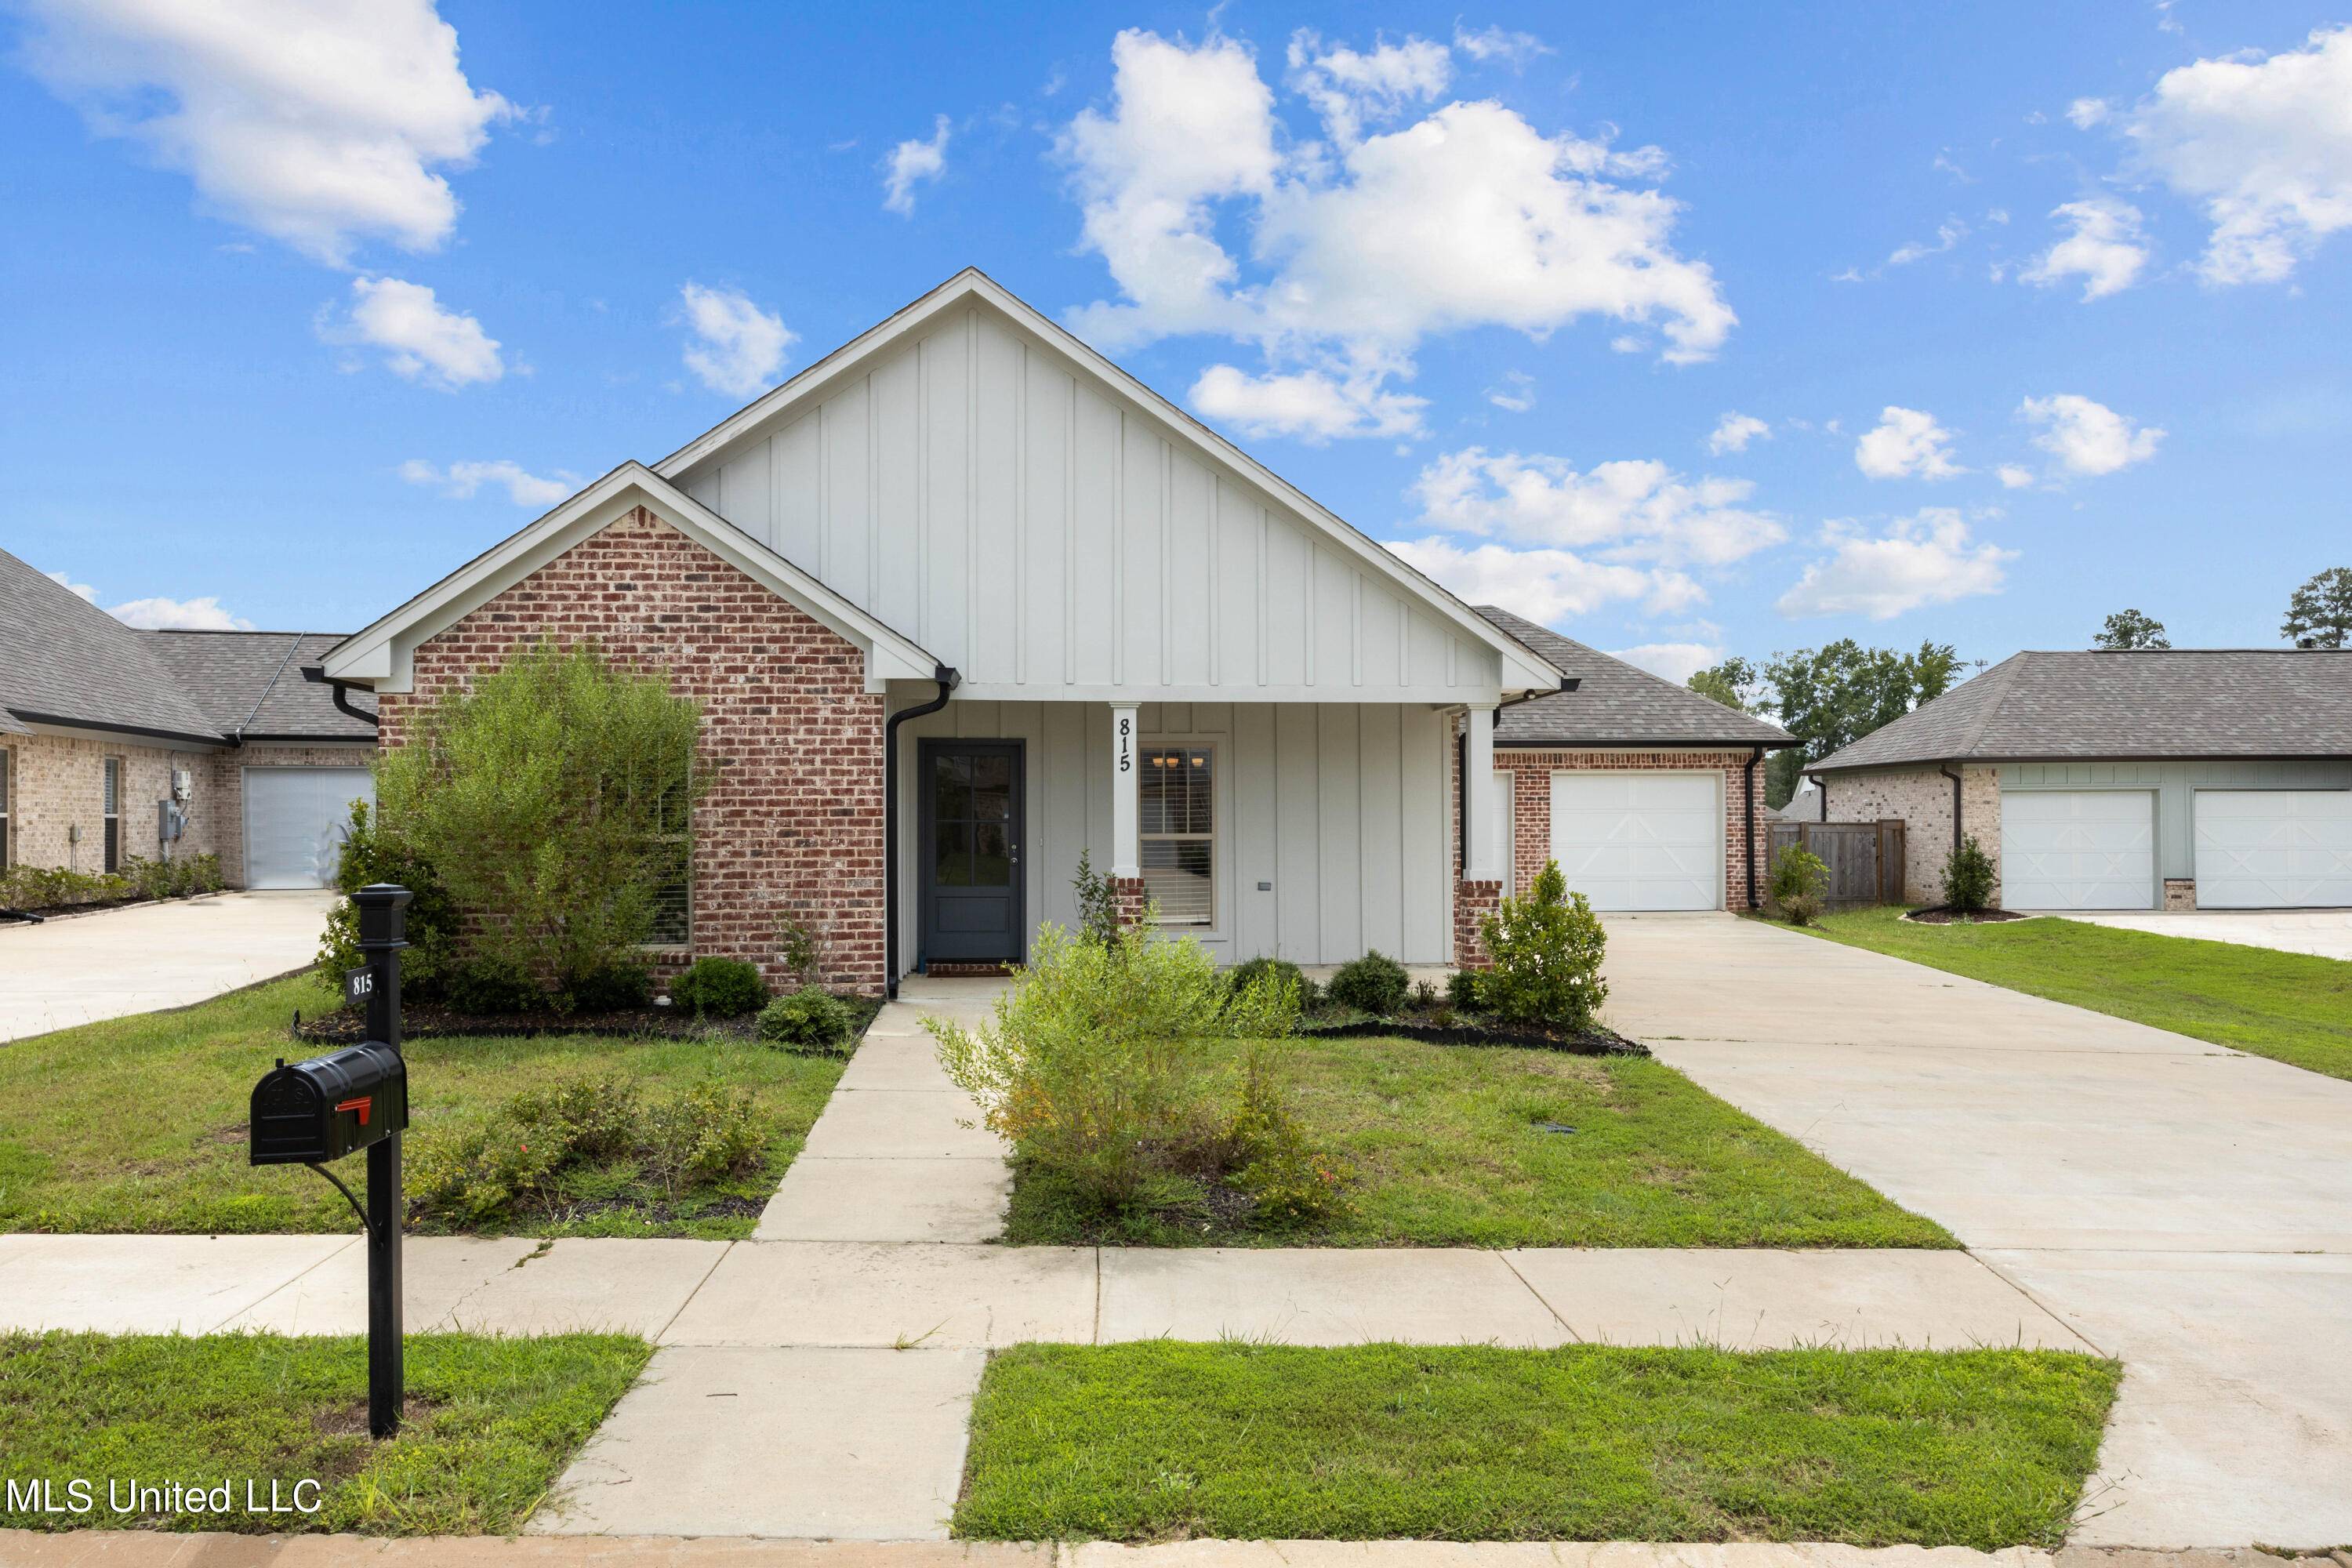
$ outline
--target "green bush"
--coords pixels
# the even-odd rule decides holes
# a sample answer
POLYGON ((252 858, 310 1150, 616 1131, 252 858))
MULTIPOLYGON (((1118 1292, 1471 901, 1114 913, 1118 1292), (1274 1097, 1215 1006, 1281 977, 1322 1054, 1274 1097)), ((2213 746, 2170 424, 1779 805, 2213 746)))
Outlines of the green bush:
POLYGON ((708 955, 696 961, 671 983, 669 994, 674 1006, 697 1016, 734 1017, 759 1012, 769 999, 769 988, 755 965, 746 961, 708 955))
POLYGON ((1225 972, 1224 982, 1230 994, 1237 996, 1263 981, 1289 986, 1300 1009, 1313 1006, 1318 998, 1318 986, 1292 962, 1268 956, 1261 956, 1247 960, 1225 972))
POLYGON ((1130 1206, 1171 1176, 1217 1173, 1235 1156, 1233 1055, 1219 1041, 1282 1038, 1296 1030, 1297 992, 1272 971, 1230 989, 1199 943, 1152 940, 1148 921, 1118 931, 1108 945, 1083 940, 1051 923, 1039 930, 1030 963, 995 1004, 992 1023, 972 1033, 937 1016, 925 1019, 949 1078, 978 1101, 987 1126, 1012 1143, 1020 1157, 1066 1181, 1076 1194, 1108 1210, 1130 1206))
POLYGON ((1362 956, 1342 964, 1325 988, 1327 996, 1336 1004, 1376 1016, 1392 1016, 1402 1011, 1410 987, 1408 973, 1401 963, 1372 949, 1362 956))
MULTIPOLYGON (((543 987, 530 975, 485 960, 459 966, 443 975, 439 988, 447 1005, 457 1012, 483 1016, 499 1016, 529 1013, 551 1006, 552 1000, 543 987)), ((407 984, 404 967, 404 996, 407 984)))
POLYGON ((1800 845, 1785 847, 1773 860, 1769 883, 1769 900, 1790 923, 1801 927, 1812 924, 1821 916, 1829 873, 1825 861, 1800 845))
POLYGON ((60 868, 45 868, 18 865, 0 870, 0 907, 21 910, 37 910, 65 908, 121 900, 133 895, 129 881, 120 874, 79 872, 60 868))
POLYGON ((1117 892, 1113 879, 1107 874, 1097 874, 1091 869, 1089 851, 1083 847, 1073 883, 1079 916, 1078 939, 1104 949, 1115 946, 1121 927, 1117 892))
POLYGON ((666 674, 618 668, 591 643, 563 652, 541 642, 466 689, 451 688, 416 716, 405 743, 383 754, 376 764, 378 813, 388 843, 430 866, 460 913, 451 963, 532 977, 556 1004, 583 979, 625 962, 653 932, 658 893, 683 881, 691 858, 692 804, 704 780, 694 766, 702 721, 698 703, 672 692, 666 674))
POLYGON ((1268 1228, 1336 1218, 1349 1206, 1345 1194, 1357 1176, 1353 1164, 1314 1145, 1290 1102, 1288 1090, 1269 1041, 1252 1041, 1244 1055, 1239 1106, 1229 1132, 1234 1185, 1252 1196, 1252 1224, 1268 1228))
POLYGON ((1944 863, 1943 875, 1946 906, 1957 912, 1969 914, 1980 912, 1991 905, 1997 876, 1992 861, 1972 835, 1950 850, 1944 863))
POLYGON ((420 1142, 408 1165, 407 1182, 413 1215, 454 1224, 470 1224, 552 1210, 563 1200, 569 1183, 593 1175, 599 1185, 607 1185, 612 1166, 630 1163, 672 1195, 751 1170, 764 1152, 765 1139, 752 1093, 713 1084, 695 1085, 670 1100, 647 1103, 634 1080, 598 1075, 524 1091, 478 1123, 420 1142))
MULTIPOLYGON (((413 896, 405 912, 406 950, 402 953, 404 995, 417 1000, 446 999, 456 964, 455 943, 459 922, 454 902, 430 864, 410 838, 393 831, 364 799, 352 800, 336 873, 336 886, 343 897, 330 910, 318 961, 332 975, 361 965, 364 958, 358 946, 358 910, 349 896, 366 886, 387 883, 407 888, 413 896)), ((518 1006, 493 1008, 488 1011, 514 1011, 539 1005, 537 997, 518 1006)))
POLYGON ((849 1007, 820 988, 810 986, 770 1002, 757 1017, 756 1031, 761 1039, 793 1051, 836 1055, 850 1039, 855 1023, 849 1007))
POLYGON ((572 984, 564 998, 568 1009, 586 1013, 613 1013, 644 1008, 651 1005, 655 989, 650 971, 642 963, 620 963, 583 977, 572 984))
POLYGON ((1606 934, 1582 893, 1570 893, 1556 861, 1549 860, 1526 896, 1504 899, 1497 911, 1482 919, 1482 935, 1494 965, 1477 983, 1478 998, 1488 1010, 1507 1021, 1565 1032, 1588 1028, 1607 993, 1600 973, 1606 934))
POLYGON ((1453 1009, 1462 1012, 1477 1012, 1482 1006, 1479 995, 1479 972, 1463 968, 1449 974, 1446 989, 1447 1003, 1453 1009))

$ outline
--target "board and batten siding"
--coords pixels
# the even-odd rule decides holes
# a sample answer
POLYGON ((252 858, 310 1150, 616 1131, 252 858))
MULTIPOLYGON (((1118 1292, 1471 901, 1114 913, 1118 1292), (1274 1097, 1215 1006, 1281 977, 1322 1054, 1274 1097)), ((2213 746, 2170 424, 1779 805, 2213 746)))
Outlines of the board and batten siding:
MULTIPOLYGON (((1143 743, 1210 744, 1216 750, 1216 927, 1196 936, 1223 964, 1267 954, 1306 963, 1346 962, 1374 947, 1406 963, 1445 963, 1453 957, 1446 792, 1448 726, 1443 712, 1412 703, 1141 703, 1137 716, 1143 743)), ((1110 867, 1110 709, 1100 703, 958 700, 937 713, 908 721, 900 730, 901 963, 912 969, 919 945, 917 742, 927 737, 1019 740, 1024 744, 1026 845, 1024 866, 1026 924, 1032 932, 1045 920, 1074 928, 1078 917, 1071 882, 1082 847, 1098 872, 1110 867)))
POLYGON ((1501 677, 1500 658, 1242 477, 1164 437, 1162 417, 1134 405, 1000 315, 975 308, 950 315, 780 427, 756 432, 686 468, 678 482, 692 496, 961 671, 965 698, 1045 700, 1154 694, 1250 700, 1363 702, 1491 700, 1501 677))

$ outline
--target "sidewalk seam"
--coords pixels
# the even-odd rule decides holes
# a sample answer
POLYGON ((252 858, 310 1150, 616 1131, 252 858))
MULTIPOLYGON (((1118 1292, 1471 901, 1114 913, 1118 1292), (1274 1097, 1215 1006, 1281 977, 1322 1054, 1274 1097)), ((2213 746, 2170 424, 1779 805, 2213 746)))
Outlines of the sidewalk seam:
POLYGON ((650 1337, 650 1342, 657 1346, 667 1343, 666 1336, 727 1257, 741 1243, 738 1240, 730 1240, 667 1320, 650 1337))
POLYGON ((219 1320, 207 1332, 217 1333, 224 1331, 227 1324, 236 1318, 255 1310, 279 1293, 296 1285, 303 1279, 364 1239, 362 1236, 347 1237, 343 1245, 330 1250, 311 1264, 299 1270, 271 1289, 219 1320))
POLYGON ((1581 1344, 1587 1342, 1549 1300, 1517 1267, 1510 1255, 1510 1250, 1497 1248, 1495 1253, 1509 1272, 1577 1343, 1581 1344))

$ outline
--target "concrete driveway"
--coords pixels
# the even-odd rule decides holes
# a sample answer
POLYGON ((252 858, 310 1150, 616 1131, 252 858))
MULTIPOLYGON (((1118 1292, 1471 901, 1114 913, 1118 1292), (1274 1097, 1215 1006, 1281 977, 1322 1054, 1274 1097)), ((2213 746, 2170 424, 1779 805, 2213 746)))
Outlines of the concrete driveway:
POLYGON ((227 991, 302 968, 314 960, 332 891, 228 892, 51 920, 40 925, 0 924, 0 1044, 81 1023, 197 1003, 227 991))
POLYGON ((1610 918, 1608 1020, 1715 1092, 1952 1230, 1988 1265, 2126 1366, 2126 1379, 2075 1542, 2159 1547, 2341 1544, 2352 1534, 2352 1083, 1773 927, 1717 916, 1610 918))
POLYGON ((2242 944, 2352 961, 2352 910, 2269 910, 2070 914, 2066 917, 2095 924, 2166 935, 2242 944))

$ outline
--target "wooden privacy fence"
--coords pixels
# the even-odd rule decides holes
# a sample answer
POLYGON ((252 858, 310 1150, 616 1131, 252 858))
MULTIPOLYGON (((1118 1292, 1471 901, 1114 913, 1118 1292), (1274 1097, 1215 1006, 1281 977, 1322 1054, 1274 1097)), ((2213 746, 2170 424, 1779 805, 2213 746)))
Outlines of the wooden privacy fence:
POLYGON ((1768 869, 1785 847, 1801 847, 1820 858, 1829 868, 1824 900, 1830 908, 1902 902, 1905 881, 1906 825, 1903 819, 1891 818, 1862 823, 1775 822, 1769 826, 1768 869))

